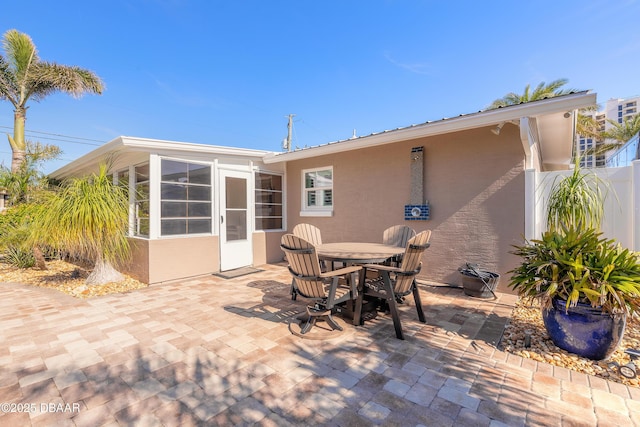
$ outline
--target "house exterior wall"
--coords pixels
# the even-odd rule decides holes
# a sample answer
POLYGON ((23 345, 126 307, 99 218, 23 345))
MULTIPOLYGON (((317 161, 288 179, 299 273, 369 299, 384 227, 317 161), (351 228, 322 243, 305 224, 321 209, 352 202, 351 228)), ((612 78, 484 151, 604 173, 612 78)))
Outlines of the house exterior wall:
POLYGON ((129 242, 131 247, 131 260, 127 265, 123 267, 122 271, 128 274, 132 277, 144 283, 149 283, 149 241, 144 239, 129 238, 129 242))
MULTIPOLYGON (((186 237, 148 240, 146 239, 130 238, 132 248, 132 261, 122 270, 139 281, 150 284, 172 281, 196 276, 213 274, 220 271, 220 249, 218 236, 198 236, 194 237, 186 237)), ((280 240, 284 232, 267 232, 257 231, 252 234, 253 244, 253 265, 257 266, 263 264, 280 262, 283 258, 280 246, 280 240)))
POLYGON ((521 243, 524 232, 524 155, 517 128, 513 126, 505 126, 499 136, 493 135, 489 127, 368 148, 360 150, 287 162, 287 227, 290 231, 298 223, 311 223, 321 229, 323 242, 350 241, 381 241, 383 230, 392 225, 406 224, 418 231, 432 229, 431 246, 424 254, 422 278, 439 282, 460 285, 461 279, 457 269, 466 262, 473 262, 501 274, 500 292, 507 291, 508 271, 516 265, 517 258, 509 253, 512 244, 521 243), (301 217, 302 170, 326 166, 333 166, 333 217, 301 217), (424 147, 424 195, 431 208, 430 219, 425 221, 404 221, 404 206, 410 203, 411 189, 410 165, 412 147, 424 147))
POLYGON ((280 247, 281 236, 285 234, 285 232, 271 231, 257 231, 253 233, 253 255, 254 265, 258 265, 272 263, 277 263, 283 261, 283 253, 280 247))

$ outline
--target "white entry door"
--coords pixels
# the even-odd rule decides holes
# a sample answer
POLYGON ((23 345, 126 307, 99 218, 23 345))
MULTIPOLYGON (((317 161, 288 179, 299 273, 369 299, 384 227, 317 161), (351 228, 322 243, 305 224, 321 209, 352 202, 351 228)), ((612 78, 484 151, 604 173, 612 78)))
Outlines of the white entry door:
POLYGON ((250 265, 253 263, 249 205, 249 185, 251 174, 247 172, 220 170, 220 177, 220 245, 220 271, 225 271, 250 265))

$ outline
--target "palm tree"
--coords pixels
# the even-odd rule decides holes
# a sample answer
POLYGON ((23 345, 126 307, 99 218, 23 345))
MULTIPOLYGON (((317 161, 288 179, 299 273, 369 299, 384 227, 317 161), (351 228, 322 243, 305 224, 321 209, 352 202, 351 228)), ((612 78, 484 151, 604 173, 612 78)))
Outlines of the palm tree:
POLYGON ((112 282, 120 282, 124 277, 113 267, 129 258, 130 248, 126 235, 128 228, 128 195, 124 188, 114 184, 108 173, 108 167, 102 164, 98 172, 84 177, 71 179, 63 183, 61 190, 53 195, 47 203, 46 208, 40 211, 34 220, 31 238, 35 244, 42 244, 66 251, 69 255, 78 259, 89 260, 95 263, 93 271, 86 280, 86 285, 99 285, 112 282))
POLYGON ((28 35, 13 29, 5 33, 2 40, 5 56, 0 55, 0 99, 7 100, 14 105, 14 136, 7 135, 12 149, 12 172, 18 172, 25 157, 26 144, 25 137, 25 125, 27 102, 31 99, 38 101, 55 92, 64 92, 77 98, 88 92, 92 93, 101 94, 104 89, 104 85, 100 78, 91 71, 75 66, 66 66, 40 60, 35 46, 31 39, 28 35))
POLYGON ((640 131, 640 114, 630 117, 628 117, 621 123, 609 119, 607 120, 613 127, 603 133, 605 137, 611 139, 616 140, 619 144, 623 144, 631 139, 634 135, 640 131))
POLYGON ((581 109, 578 112, 576 123, 576 133, 582 137, 589 138, 600 141, 604 139, 604 137, 599 125, 592 113, 598 111, 599 107, 597 104, 592 106, 581 109))
POLYGON ((509 93, 503 97, 495 100, 487 109, 489 110, 507 106, 520 104, 526 102, 534 101, 566 94, 576 91, 572 89, 562 89, 560 88, 568 83, 568 79, 559 79, 547 84, 541 82, 532 92, 529 84, 526 86, 523 94, 517 94, 513 92, 509 93))
POLYGON ((29 202, 32 198, 37 197, 35 193, 46 188, 48 184, 48 179, 41 170, 42 163, 49 160, 53 160, 59 157, 62 153, 59 146, 28 141, 26 143, 25 156, 22 163, 17 171, 13 172, 0 164, 0 188, 4 188, 8 191, 10 204, 14 205, 25 202, 29 202))

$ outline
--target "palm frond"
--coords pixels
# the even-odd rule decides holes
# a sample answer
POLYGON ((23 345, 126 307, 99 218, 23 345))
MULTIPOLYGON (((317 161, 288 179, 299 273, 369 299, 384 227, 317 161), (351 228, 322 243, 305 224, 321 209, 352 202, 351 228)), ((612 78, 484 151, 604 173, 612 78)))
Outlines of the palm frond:
POLYGON ((509 93, 503 97, 495 100, 487 109, 493 109, 506 106, 519 104, 523 103, 566 94, 575 91, 574 89, 562 89, 560 88, 568 83, 568 79, 558 79, 548 84, 544 82, 539 83, 532 92, 530 84, 526 85, 523 93, 519 95, 513 92, 509 93))
POLYGON ((606 138, 613 139, 621 143, 624 143, 631 139, 636 133, 640 132, 640 115, 636 115, 626 119, 621 123, 610 119, 606 120, 612 125, 612 128, 603 134, 606 138))
POLYGON ((21 80, 28 72, 30 65, 39 62, 37 50, 32 40, 27 34, 12 29, 5 32, 3 39, 3 47, 6 53, 6 58, 18 79, 21 80))

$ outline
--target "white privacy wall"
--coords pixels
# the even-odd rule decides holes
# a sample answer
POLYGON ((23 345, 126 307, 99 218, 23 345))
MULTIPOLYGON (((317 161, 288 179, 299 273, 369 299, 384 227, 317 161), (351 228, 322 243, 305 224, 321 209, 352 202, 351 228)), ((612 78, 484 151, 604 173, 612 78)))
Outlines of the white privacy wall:
MULTIPOLYGON (((604 218, 601 226, 604 237, 613 238, 624 247, 636 251, 640 251, 640 196, 640 161, 634 161, 631 166, 616 168, 606 168, 584 169, 584 173, 595 173, 605 184, 601 187, 606 194, 604 218)), ((546 205, 549 193, 555 179, 571 174, 571 171, 537 172, 533 170, 527 170, 525 181, 525 237, 530 240, 539 238, 546 229, 546 205)))

